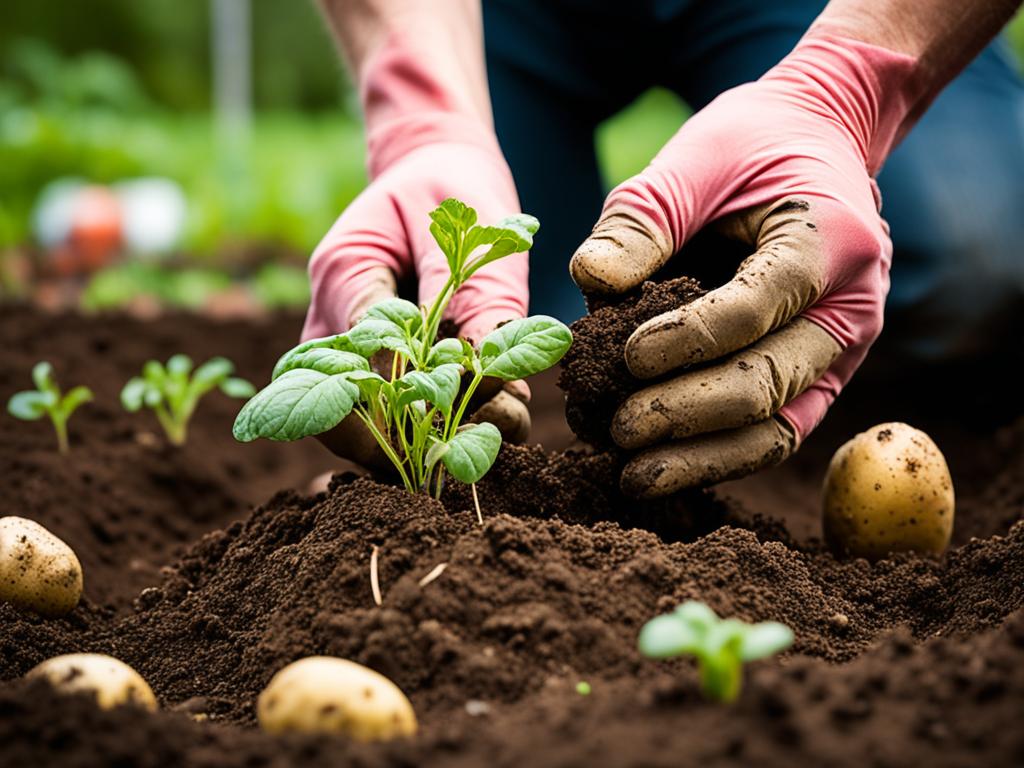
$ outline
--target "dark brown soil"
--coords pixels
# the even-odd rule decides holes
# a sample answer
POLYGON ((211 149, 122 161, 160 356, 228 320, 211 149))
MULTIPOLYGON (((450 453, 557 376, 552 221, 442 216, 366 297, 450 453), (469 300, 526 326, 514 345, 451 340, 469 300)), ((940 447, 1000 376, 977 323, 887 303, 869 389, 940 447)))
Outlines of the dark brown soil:
POLYGON ((250 507, 285 486, 305 483, 332 465, 327 453, 311 441, 290 446, 264 442, 242 445, 233 440, 229 428, 241 403, 216 392, 204 398, 192 420, 189 442, 181 449, 168 445, 152 413, 127 414, 120 406, 119 393, 125 382, 150 358, 165 360, 177 351, 189 354, 198 364, 218 354, 234 360, 240 374, 256 383, 266 381, 278 350, 286 349, 297 340, 302 321, 296 316, 271 318, 262 323, 216 322, 178 314, 148 323, 118 315, 86 319, 71 315, 44 316, 23 308, 0 307, 0 467, 0 516, 19 515, 38 521, 70 544, 83 562, 86 595, 95 603, 121 607, 128 604, 141 589, 159 580, 159 567, 171 561, 179 548, 205 533, 246 515, 250 507), (66 458, 56 453, 54 433, 48 421, 20 422, 6 414, 6 401, 15 391, 31 388, 31 366, 43 359, 51 361, 59 384, 66 389, 85 383, 94 391, 96 401, 81 407, 70 420, 71 451, 66 458))
MULTIPOLYGON (((1024 731, 1018 727, 1024 684, 1024 523, 1009 527, 1021 514, 1023 421, 972 443, 984 461, 952 463, 961 513, 981 538, 963 542, 939 560, 903 555, 876 563, 838 561, 821 548, 807 517, 835 436, 822 432, 820 446, 754 486, 732 485, 728 495, 701 491, 646 507, 618 495, 615 457, 598 452, 555 453, 506 446, 478 490, 486 525, 478 527, 470 493, 450 486, 441 504, 349 474, 337 474, 328 491, 313 497, 284 491, 232 526, 210 519, 208 534, 138 592, 133 608, 118 615, 86 601, 67 619, 42 621, 0 606, 0 679, 14 679, 43 658, 75 649, 110 652, 136 667, 153 686, 165 710, 155 716, 131 709, 103 713, 85 699, 57 699, 46 689, 16 681, 0 686, 0 766, 568 765, 868 765, 1009 766, 1024 763, 1024 731), (359 747, 338 739, 276 738, 253 729, 253 698, 281 665, 311 653, 345 656, 382 671, 408 693, 420 718, 421 735, 405 743, 359 747), (642 622, 688 598, 702 599, 723 615, 784 621, 798 637, 789 654, 752 665, 741 701, 729 708, 701 701, 690 661, 651 663, 634 648, 642 622), (368 580, 372 547, 379 547, 383 606, 374 605, 368 580), (417 582, 441 562, 448 568, 425 588, 417 582), (574 687, 585 679, 594 692, 582 697, 574 687), (793 488, 804 506, 790 511, 793 488)), ((131 546, 85 537, 75 547, 113 575, 131 546)), ((253 326, 216 326, 221 344, 239 361, 253 326)), ((136 519, 154 541, 165 535, 153 510, 168 502, 153 490, 136 519)), ((24 454, 36 436, 39 424, 4 432, 4 450, 24 454)), ((535 413, 548 413, 559 398, 548 377, 534 383, 535 413)), ((242 457, 243 479, 224 485, 224 494, 253 491, 257 471, 242 457)), ((93 450, 128 450, 132 437, 105 432, 93 450)), ((82 515, 93 497, 68 493, 66 514, 82 515)), ((300 487, 308 473, 292 464, 278 485, 300 487)), ((111 369, 126 377, 139 361, 116 354, 111 369)), ((187 319, 206 340, 215 338, 209 322, 187 319)), ((120 320, 77 322, 77 333, 89 339, 94 325, 120 320)), ((564 428, 537 425, 553 441, 565 438, 564 428)), ((211 441, 204 470, 223 460, 211 441)), ((163 344, 173 347, 185 341, 166 328, 163 344)), ((258 379, 289 339, 269 351, 258 379)), ((41 503, 28 516, 51 523, 41 503)), ((268 449, 302 453, 304 447, 263 445, 268 449)), ((967 437, 950 455, 972 453, 967 437)), ((235 405, 224 403, 225 431, 235 405)))
POLYGON ((704 293, 699 284, 686 276, 658 282, 646 282, 634 291, 611 299, 595 295, 587 296, 588 314, 571 325, 574 338, 573 345, 563 359, 558 384, 566 393, 566 421, 583 442, 600 447, 613 447, 608 433, 615 409, 631 394, 649 383, 632 376, 624 360, 626 341, 635 329, 645 321, 689 303, 704 293))

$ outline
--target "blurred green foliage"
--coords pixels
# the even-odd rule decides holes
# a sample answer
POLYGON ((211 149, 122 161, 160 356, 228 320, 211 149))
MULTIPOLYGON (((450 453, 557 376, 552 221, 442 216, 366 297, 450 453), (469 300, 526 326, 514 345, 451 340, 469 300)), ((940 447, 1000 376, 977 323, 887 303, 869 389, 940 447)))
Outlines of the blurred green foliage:
MULTIPOLYGON (((60 176, 76 176, 102 183, 143 175, 163 175, 182 184, 191 205, 183 250, 207 261, 227 247, 259 241, 307 254, 364 184, 362 129, 352 110, 344 74, 312 1, 252 0, 255 116, 250 137, 226 145, 218 140, 210 116, 209 2, 176 3, 163 0, 95 0, 89 3, 37 0, 5 4, 0 24, 0 249, 29 239, 29 213, 42 186, 60 176)), ((600 128, 595 140, 609 187, 639 170, 687 117, 686 107, 667 91, 653 90, 600 128)), ((1018 16, 1007 33, 1017 52, 1024 51, 1024 16, 1018 16)))
MULTIPOLYGON (((144 90, 155 102, 175 110, 201 111, 210 107, 211 75, 209 44, 210 32, 210 3, 206 0, 90 0, 86 3, 63 0, 16 0, 4 3, 0 23, 0 51, 6 51, 20 39, 43 40, 55 50, 70 56, 101 50, 128 64, 144 90)), ((331 41, 312 0, 251 0, 254 65, 254 98, 257 109, 333 110, 343 106, 347 88, 331 41)))

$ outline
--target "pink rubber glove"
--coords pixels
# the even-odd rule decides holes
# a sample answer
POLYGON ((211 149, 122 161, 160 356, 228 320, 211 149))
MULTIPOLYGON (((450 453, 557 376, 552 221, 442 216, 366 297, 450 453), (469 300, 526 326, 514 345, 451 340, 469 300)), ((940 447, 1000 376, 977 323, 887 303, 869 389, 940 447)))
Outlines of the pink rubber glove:
MULTIPOLYGON (((309 265, 313 296, 303 332, 304 339, 346 331, 374 302, 395 294, 395 277, 416 276, 420 303, 427 304, 436 296, 448 276, 447 262, 428 231, 430 213, 444 198, 455 197, 477 209, 481 224, 491 223, 520 210, 513 179, 490 126, 482 123, 469 95, 452 88, 432 69, 429 48, 413 34, 392 33, 361 70, 360 94, 364 105, 368 142, 368 164, 371 183, 342 214, 315 251, 309 265)), ((525 316, 528 298, 526 254, 515 254, 483 268, 464 285, 450 303, 446 316, 458 324, 462 336, 478 340, 502 321, 525 316)))
MULTIPOLYGON (((448 197, 456 197, 477 210, 480 223, 493 223, 520 210, 513 180, 490 125, 484 123, 465 79, 445 77, 444 66, 429 48, 432 37, 392 31, 360 69, 360 92, 365 114, 370 184, 342 214, 313 253, 309 267, 312 295, 302 335, 303 340, 345 332, 376 302, 395 295, 396 278, 416 277, 420 304, 429 304, 443 287, 449 273, 445 258, 429 232, 429 213, 448 197)), ((450 300, 445 316, 456 323, 461 336, 477 341, 501 322, 525 316, 528 299, 527 254, 515 254, 479 269, 450 300)), ((495 423, 506 440, 522 442, 530 432, 529 391, 524 382, 510 382, 476 410, 473 417, 495 423)), ((335 453, 370 468, 388 467, 388 462, 360 421, 351 417, 318 438, 335 453)), ((469 61, 475 53, 466 49, 454 58, 469 61)))
POLYGON ((907 124, 908 108, 920 99, 913 80, 914 58, 836 35, 819 25, 810 31, 792 53, 758 81, 725 92, 688 121, 642 173, 612 190, 594 233, 573 256, 572 275, 586 291, 622 292, 639 284, 675 254, 690 236, 710 222, 756 248, 732 281, 688 305, 644 323, 629 340, 625 354, 632 373, 647 379, 699 363, 718 362, 644 389, 623 403, 613 422, 612 435, 623 448, 644 449, 625 468, 622 487, 639 496, 655 496, 748 473, 784 459, 819 422, 880 332, 892 250, 873 176, 907 124))

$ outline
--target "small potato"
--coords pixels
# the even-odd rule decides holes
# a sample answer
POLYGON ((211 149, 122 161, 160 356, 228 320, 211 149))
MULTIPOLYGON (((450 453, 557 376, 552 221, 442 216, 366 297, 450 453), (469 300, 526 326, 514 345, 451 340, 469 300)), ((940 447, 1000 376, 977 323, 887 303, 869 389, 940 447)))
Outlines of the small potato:
POLYGON ((68 613, 78 604, 83 590, 83 577, 80 563, 72 549, 64 542, 38 523, 21 517, 11 516, 0 518, 0 601, 6 601, 21 609, 26 609, 51 618, 68 613))
POLYGON ((157 709, 157 701, 150 687, 142 677, 129 666, 115 658, 101 654, 80 653, 57 656, 41 663, 27 673, 27 678, 44 677, 58 690, 68 693, 93 692, 99 706, 104 709, 130 704, 152 711, 157 709))
POLYGON ((330 733, 346 735, 360 742, 387 740, 414 734, 417 729, 417 721, 411 704, 399 688, 387 678, 372 670, 350 661, 331 657, 315 656, 298 660, 278 671, 258 698, 257 713, 260 726, 268 732, 330 733))
POLYGON ((905 551, 940 554, 950 542, 954 519, 954 490, 947 464, 942 454, 928 435, 903 423, 893 422, 876 426, 858 435, 840 447, 831 460, 823 488, 823 527, 826 541, 835 554, 878 560, 892 552, 905 551))

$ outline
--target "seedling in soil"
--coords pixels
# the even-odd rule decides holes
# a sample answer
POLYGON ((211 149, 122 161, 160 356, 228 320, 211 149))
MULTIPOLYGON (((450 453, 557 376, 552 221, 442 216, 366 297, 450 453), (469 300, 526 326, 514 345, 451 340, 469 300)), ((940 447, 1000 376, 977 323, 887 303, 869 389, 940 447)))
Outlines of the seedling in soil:
POLYGON ((270 383, 244 406, 235 421, 234 436, 243 442, 261 438, 289 441, 329 431, 351 413, 356 413, 394 466, 408 491, 441 494, 444 468, 459 481, 472 485, 492 466, 502 442, 499 430, 491 423, 462 424, 469 403, 485 376, 512 382, 540 372, 558 363, 573 341, 570 329, 552 317, 536 316, 511 321, 485 336, 476 348, 463 339, 436 339, 441 319, 452 296, 480 268, 503 257, 530 249, 539 224, 534 217, 522 214, 509 217, 491 226, 477 226, 477 212, 456 199, 448 199, 432 212, 430 230, 446 258, 451 273, 439 295, 428 308, 395 297, 376 304, 346 333, 304 342, 280 357, 270 383), (371 358, 383 350, 391 354, 383 376, 372 368, 371 358))
POLYGON ((83 404, 94 399, 91 390, 84 386, 76 386, 63 396, 53 376, 53 370, 50 362, 42 361, 35 365, 32 372, 32 377, 37 389, 18 392, 11 397, 7 405, 10 415, 23 420, 37 420, 48 414, 55 430, 60 453, 66 454, 69 449, 67 430, 67 421, 75 410, 83 404))
POLYGON ((254 386, 244 379, 232 377, 235 365, 224 357, 214 357, 193 371, 193 361, 185 354, 176 354, 168 360, 166 366, 155 360, 150 360, 144 365, 141 377, 134 377, 127 382, 121 393, 121 403, 126 410, 136 412, 145 407, 152 409, 171 443, 181 446, 185 443, 190 419, 201 398, 216 387, 230 397, 249 398, 256 392, 254 386))
POLYGON ((642 628, 639 638, 639 649, 645 656, 661 659, 684 655, 696 656, 699 667, 702 691, 707 698, 721 702, 732 702, 739 696, 742 682, 742 665, 747 662, 767 657, 785 649, 792 644, 794 637, 791 628, 776 622, 749 624, 737 619, 720 619, 707 605, 694 601, 686 601, 672 613, 654 618, 642 628))

